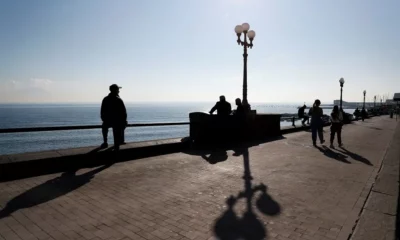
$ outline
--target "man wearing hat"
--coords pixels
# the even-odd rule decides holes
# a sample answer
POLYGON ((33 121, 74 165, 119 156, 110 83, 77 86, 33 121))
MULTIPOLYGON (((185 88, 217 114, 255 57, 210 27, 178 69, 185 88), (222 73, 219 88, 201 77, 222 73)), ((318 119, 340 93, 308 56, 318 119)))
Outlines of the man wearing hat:
POLYGON ((121 87, 116 84, 112 84, 109 88, 110 92, 108 96, 103 99, 101 107, 101 118, 103 122, 102 129, 103 138, 104 142, 101 146, 103 148, 108 148, 107 136, 108 138, 108 130, 111 126, 113 128, 114 144, 115 150, 119 150, 120 145, 124 143, 124 130, 127 124, 127 114, 125 106, 123 100, 119 96, 119 90, 121 87))

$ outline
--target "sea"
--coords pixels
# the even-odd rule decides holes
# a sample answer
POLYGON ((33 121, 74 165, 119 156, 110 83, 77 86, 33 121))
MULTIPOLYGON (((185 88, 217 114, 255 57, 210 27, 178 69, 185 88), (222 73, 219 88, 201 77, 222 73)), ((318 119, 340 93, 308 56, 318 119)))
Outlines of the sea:
MULTIPOLYGON (((75 103, 73 104, 0 104, 0 129, 34 127, 70 126, 93 125, 101 125, 100 112, 100 103, 75 103)), ((98 146, 103 142, 101 129, 91 129, 89 130, 75 130, 40 132, 12 133, 0 133, 0 155, 42 151, 92 146, 98 146)), ((182 122, 189 122, 189 113, 194 112, 208 112, 216 102, 203 102, 201 103, 125 103, 128 115, 128 123, 159 123, 182 122)), ((125 138, 126 142, 134 142, 163 139, 185 137, 189 136, 189 125, 180 125, 178 126, 136 127, 128 127, 125 131, 125 138)), ((303 103, 295 104, 258 103, 252 105, 252 109, 257 110, 257 113, 278 113, 290 116, 296 114, 299 106, 303 105, 303 103)), ((290 126, 292 122, 286 121, 282 121, 280 126, 290 126)), ((112 131, 110 128, 109 135, 109 143, 113 144, 112 131)))

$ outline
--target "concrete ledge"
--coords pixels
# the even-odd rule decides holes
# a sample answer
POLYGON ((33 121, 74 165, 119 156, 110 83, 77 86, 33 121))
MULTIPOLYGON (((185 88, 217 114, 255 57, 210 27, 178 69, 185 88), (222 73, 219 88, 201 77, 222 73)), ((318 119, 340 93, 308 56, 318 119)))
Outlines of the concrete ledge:
POLYGON ((100 147, 87 147, 40 152, 18 154, 12 155, 4 155, 0 156, 0 181, 6 181, 35 176, 88 167, 92 167, 107 163, 131 160, 182 151, 190 146, 189 141, 179 138, 171 139, 131 143, 122 146, 118 152, 113 151, 113 146, 106 149, 100 149, 100 147))

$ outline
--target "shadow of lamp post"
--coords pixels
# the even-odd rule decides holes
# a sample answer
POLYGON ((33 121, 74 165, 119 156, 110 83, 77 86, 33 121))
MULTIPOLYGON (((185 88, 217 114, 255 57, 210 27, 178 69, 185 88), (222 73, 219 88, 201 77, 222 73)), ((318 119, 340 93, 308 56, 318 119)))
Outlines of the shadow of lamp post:
POLYGON ((256 201, 257 209, 265 215, 273 216, 279 214, 281 210, 280 206, 267 192, 267 186, 261 183, 261 184, 253 186, 252 183, 252 179, 250 168, 249 150, 247 148, 241 150, 240 154, 243 154, 244 168, 244 190, 239 192, 237 196, 230 196, 227 200, 228 209, 226 211, 217 221, 214 229, 218 239, 223 240, 243 239, 244 240, 257 240, 266 239, 267 233, 263 224, 255 214, 252 206, 252 202, 255 197, 256 193, 261 192, 261 194, 256 201), (241 218, 237 216, 233 209, 235 204, 237 203, 239 199, 246 199, 246 210, 241 218))
POLYGON ((253 47, 253 43, 252 42, 256 35, 255 31, 251 30, 249 30, 251 26, 247 23, 243 23, 242 25, 237 25, 234 30, 237 35, 237 41, 238 45, 242 45, 244 49, 243 58, 244 56, 244 60, 243 81, 243 99, 242 103, 245 110, 249 111, 251 108, 248 102, 247 95, 247 59, 248 55, 247 52, 247 48, 251 48, 253 47), (243 32, 244 36, 243 41, 241 39, 241 35, 243 32), (247 39, 247 37, 249 39, 249 43, 247 39))

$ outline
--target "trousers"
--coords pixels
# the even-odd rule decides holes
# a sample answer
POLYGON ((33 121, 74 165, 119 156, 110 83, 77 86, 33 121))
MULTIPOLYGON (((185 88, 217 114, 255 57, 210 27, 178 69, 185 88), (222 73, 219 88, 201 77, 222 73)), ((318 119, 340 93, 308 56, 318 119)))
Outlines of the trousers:
POLYGON ((341 144, 342 142, 341 136, 342 124, 340 123, 332 123, 330 130, 331 130, 330 141, 330 142, 332 145, 335 137, 335 134, 337 134, 338 143, 341 144))

